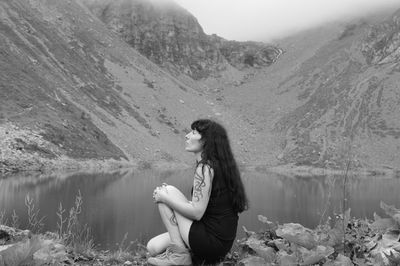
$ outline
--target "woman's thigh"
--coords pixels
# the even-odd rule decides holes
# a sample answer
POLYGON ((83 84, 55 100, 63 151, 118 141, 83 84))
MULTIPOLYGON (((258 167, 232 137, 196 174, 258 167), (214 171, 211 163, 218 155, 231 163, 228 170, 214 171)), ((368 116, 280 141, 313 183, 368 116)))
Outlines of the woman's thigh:
POLYGON ((149 241, 147 244, 147 249, 149 252, 151 256, 153 256, 161 253, 170 245, 171 241, 170 236, 168 232, 161 234, 156 236, 149 240, 149 241))
POLYGON ((173 200, 184 201, 188 201, 188 200, 184 194, 177 188, 176 187, 171 185, 168 185, 164 188, 167 189, 169 195, 173 197, 172 198, 173 200))
MULTIPOLYGON (((190 248, 189 241, 189 234, 190 228, 193 222, 191 219, 187 218, 176 211, 174 209, 174 212, 180 233, 182 238, 188 247, 190 248)), ((179 200, 188 201, 186 197, 180 190, 173 186, 169 185, 168 184, 166 188, 168 192, 172 196, 176 199, 174 200, 179 200)))
POLYGON ((191 226, 193 222, 193 221, 185 217, 178 213, 179 212, 174 211, 180 234, 182 238, 186 245, 190 248, 189 239, 189 234, 191 226))

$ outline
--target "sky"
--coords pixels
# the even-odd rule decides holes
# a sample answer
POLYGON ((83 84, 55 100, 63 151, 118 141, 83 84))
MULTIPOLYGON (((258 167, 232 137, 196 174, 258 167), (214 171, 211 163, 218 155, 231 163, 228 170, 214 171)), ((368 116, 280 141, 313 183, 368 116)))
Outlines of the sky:
POLYGON ((284 37, 298 31, 310 28, 325 23, 359 15, 372 13, 378 10, 391 8, 394 11, 400 7, 400 0, 174 0, 179 4, 195 16, 207 34, 216 34, 227 39, 233 40, 244 41, 250 40, 257 41, 270 41, 284 37))

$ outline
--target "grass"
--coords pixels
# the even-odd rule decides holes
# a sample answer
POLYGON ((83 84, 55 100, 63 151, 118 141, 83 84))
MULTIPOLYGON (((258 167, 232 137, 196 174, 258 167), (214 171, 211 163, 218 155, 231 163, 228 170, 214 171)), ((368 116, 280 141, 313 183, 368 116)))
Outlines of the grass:
MULTIPOLYGON (((37 233, 41 233, 42 230, 44 225, 44 221, 45 217, 40 217, 39 215, 40 209, 36 208, 36 207, 33 200, 28 193, 25 198, 25 206, 27 207, 28 217, 28 226, 31 231, 37 233)), ((18 217, 15 212, 15 209, 13 212, 12 221, 13 219, 13 224, 17 225, 18 217)))
POLYGON ((58 210, 56 214, 59 220, 57 223, 57 232, 60 239, 62 239, 65 244, 73 248, 74 252, 81 254, 87 254, 92 252, 94 248, 94 242, 91 236, 90 230, 87 225, 81 225, 79 221, 79 214, 81 214, 82 210, 83 199, 80 191, 78 191, 78 194, 75 198, 75 202, 73 207, 69 211, 68 215, 64 217, 64 213, 67 211, 63 207, 61 202, 60 202, 58 210))
POLYGON ((0 211, 0 225, 3 224, 3 225, 8 224, 8 219, 7 219, 5 211, 0 211))
MULTIPOLYGON (((114 251, 108 251, 96 250, 94 241, 89 226, 80 222, 79 217, 82 211, 83 198, 79 190, 75 198, 74 205, 67 211, 60 202, 56 214, 58 218, 56 232, 52 233, 45 233, 57 241, 63 244, 75 265, 81 262, 86 265, 121 265, 127 261, 132 261, 140 265, 145 264, 146 258, 146 247, 142 244, 136 241, 127 242, 127 233, 118 245, 118 249, 114 251)), ((25 198, 25 204, 28 218, 27 227, 32 233, 43 235, 45 217, 40 215, 40 210, 35 203, 33 198, 28 194, 25 198)), ((0 224, 10 226, 17 229, 20 228, 20 220, 14 209, 9 219, 5 211, 0 211, 0 224)))

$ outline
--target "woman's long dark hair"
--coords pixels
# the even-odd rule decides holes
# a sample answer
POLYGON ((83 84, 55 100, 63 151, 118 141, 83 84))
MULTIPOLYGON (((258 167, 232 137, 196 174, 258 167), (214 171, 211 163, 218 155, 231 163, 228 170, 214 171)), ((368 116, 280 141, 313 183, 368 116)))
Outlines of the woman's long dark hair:
POLYGON ((193 122, 191 125, 192 130, 197 130, 202 137, 201 139, 204 143, 201 160, 198 164, 209 165, 214 171, 214 177, 223 178, 231 199, 233 208, 238 213, 242 212, 248 208, 248 203, 244 187, 237 164, 232 153, 229 141, 225 128, 215 121, 207 119, 201 119, 193 122))

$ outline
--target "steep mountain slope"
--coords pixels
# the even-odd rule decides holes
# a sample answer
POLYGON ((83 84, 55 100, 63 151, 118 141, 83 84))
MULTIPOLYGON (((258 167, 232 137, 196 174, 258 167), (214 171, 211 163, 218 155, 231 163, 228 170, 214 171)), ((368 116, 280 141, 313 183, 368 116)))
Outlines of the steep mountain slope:
MULTIPOLYGON (((373 36, 374 28, 371 32, 369 24, 362 23, 349 25, 341 35, 319 51, 312 59, 305 63, 295 77, 290 77, 281 84, 280 90, 290 90, 296 85, 298 93, 297 98, 303 104, 285 116, 276 124, 275 130, 286 132, 286 144, 283 156, 284 160, 324 165, 347 163, 347 156, 352 153, 354 158, 352 163, 359 166, 382 165, 396 167, 400 159, 399 155, 400 147, 397 140, 400 136, 400 125, 398 120, 400 93, 398 86, 400 77, 396 60, 376 66, 369 63, 371 60, 365 51, 365 47, 371 40, 381 46, 382 50, 388 51, 386 57, 395 57, 396 51, 391 52, 393 46, 397 47, 395 38, 387 36, 381 38, 373 36)), ((391 25, 386 35, 396 35, 400 33, 399 26, 391 25)), ((394 15, 393 20, 398 16, 394 15)))
POLYGON ((79 159, 95 158, 99 159, 120 158, 155 161, 162 160, 185 160, 183 138, 191 120, 200 117, 214 116, 213 107, 196 91, 178 81, 142 56, 109 30, 82 5, 76 1, 48 0, 14 0, 0 2, 0 111, 1 157, 0 168, 40 168, 40 159, 74 158, 79 159), (16 165, 18 160, 24 162, 16 165))
POLYGON ((215 35, 210 36, 206 35, 194 16, 171 0, 158 1, 150 0, 81 0, 95 15, 116 32, 133 47, 145 56, 157 64, 167 69, 176 76, 185 74, 197 80, 213 76, 220 77, 220 72, 242 69, 246 67, 267 66, 273 63, 282 52, 279 48, 266 44, 251 42, 242 42, 228 41, 215 35))
POLYGON ((274 46, 228 41, 216 36, 206 36, 194 17, 173 3, 165 2, 165 6, 156 5, 151 1, 99 0, 47 0, 12 0, 0 2, 0 169, 38 169, 53 161, 99 159, 189 162, 191 157, 185 154, 183 139, 191 121, 200 117, 213 117, 223 122, 228 128, 235 153, 240 163, 273 165, 290 163, 323 167, 343 168, 350 158, 353 166, 398 168, 400 161, 399 86, 400 58, 400 11, 384 21, 379 17, 347 24, 334 23, 281 40, 274 46), (133 38, 128 45, 125 38, 133 38))
POLYGON ((293 42, 289 47, 288 39, 280 42, 285 52, 277 63, 259 74, 248 84, 227 91, 227 99, 233 109, 244 109, 249 103, 255 115, 246 117, 253 120, 256 127, 255 136, 262 151, 269 150, 273 154, 266 157, 270 163, 275 158, 275 162, 302 164, 324 167, 343 168, 350 158, 353 167, 380 167, 397 168, 400 162, 400 124, 398 118, 400 114, 399 67, 399 11, 386 20, 371 26, 368 20, 363 20, 340 27, 328 27, 291 38, 293 42), (243 91, 248 91, 252 96, 243 97, 243 91), (239 103, 234 103, 240 96, 243 100, 239 103), (297 46, 309 43, 301 49, 297 46))

